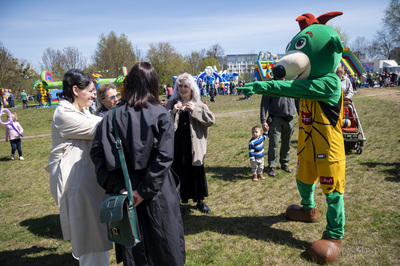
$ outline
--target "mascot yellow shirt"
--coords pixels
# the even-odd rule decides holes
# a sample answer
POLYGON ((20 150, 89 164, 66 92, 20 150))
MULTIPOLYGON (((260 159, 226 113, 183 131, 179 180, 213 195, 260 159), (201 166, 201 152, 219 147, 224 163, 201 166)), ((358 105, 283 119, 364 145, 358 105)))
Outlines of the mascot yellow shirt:
POLYGON ((342 132, 342 119, 343 115, 342 100, 342 96, 338 103, 333 106, 321 101, 306 99, 301 98, 299 104, 299 131, 297 152, 299 157, 311 162, 333 162, 345 160, 345 155, 344 142, 342 132))

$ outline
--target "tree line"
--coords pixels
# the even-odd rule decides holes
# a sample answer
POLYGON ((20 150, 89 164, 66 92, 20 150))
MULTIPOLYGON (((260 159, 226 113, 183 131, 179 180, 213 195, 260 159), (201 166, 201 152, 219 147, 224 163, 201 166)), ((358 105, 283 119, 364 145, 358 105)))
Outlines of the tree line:
MULTIPOLYGON (((101 34, 95 50, 91 58, 91 64, 88 60, 76 47, 67 47, 61 50, 47 48, 43 53, 40 65, 41 70, 51 71, 55 80, 62 80, 63 73, 72 68, 78 68, 90 73, 100 70, 114 70, 126 66, 128 70, 139 61, 149 61, 159 73, 160 85, 172 83, 172 77, 186 72, 196 75, 203 71, 206 66, 217 66, 218 70, 226 69, 226 58, 223 48, 217 43, 206 49, 194 51, 187 55, 182 55, 168 42, 151 43, 149 49, 145 54, 134 46, 125 34, 118 36, 112 30, 108 35, 101 34)), ((400 0, 391 0, 389 6, 385 9, 381 27, 370 40, 363 36, 357 36, 352 42, 348 35, 339 27, 332 26, 339 34, 345 46, 350 48, 360 61, 367 61, 375 59, 394 59, 400 63, 400 0)), ((24 89, 31 94, 35 93, 31 88, 34 81, 40 78, 40 73, 36 72, 26 60, 14 58, 9 50, 0 42, 0 87, 12 88, 17 95, 24 89)), ((116 77, 116 73, 112 71, 101 71, 102 78, 116 77)))
MULTIPOLYGON (((134 47, 125 34, 118 36, 112 31, 107 35, 101 34, 95 50, 91 58, 92 63, 89 64, 87 58, 75 47, 67 47, 61 50, 51 48, 47 48, 43 53, 40 65, 41 70, 51 71, 54 80, 62 80, 64 72, 75 67, 89 73, 95 73, 102 70, 99 74, 104 78, 110 78, 120 76, 122 72, 117 73, 111 70, 119 69, 123 66, 127 67, 128 71, 139 61, 150 61, 159 74, 160 84, 172 84, 172 77, 185 72, 196 74, 204 71, 205 67, 211 65, 221 69, 225 57, 223 48, 218 44, 214 44, 208 49, 203 49, 199 51, 192 51, 191 54, 183 56, 168 42, 162 42, 154 44, 149 44, 150 48, 145 55, 138 49, 134 47)), ((27 61, 14 58, 9 50, 0 43, 0 86, 12 89, 18 95, 24 89, 30 94, 34 94, 32 87, 33 82, 40 78, 40 73, 36 72, 27 61)))
MULTIPOLYGON (((400 63, 400 0, 391 0, 384 12, 384 16, 382 19, 381 27, 375 33, 371 32, 371 36, 366 37, 364 36, 358 36, 350 43, 349 47, 361 62, 377 59, 393 59, 400 63)), ((362 18, 364 19, 373 20, 373 18, 362 18)), ((360 13, 360 20, 362 16, 360 13)))

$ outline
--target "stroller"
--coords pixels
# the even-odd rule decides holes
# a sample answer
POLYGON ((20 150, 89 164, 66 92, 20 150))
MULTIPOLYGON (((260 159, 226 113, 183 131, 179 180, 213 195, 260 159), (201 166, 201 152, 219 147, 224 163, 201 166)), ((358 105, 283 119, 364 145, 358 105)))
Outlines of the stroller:
POLYGON ((356 150, 357 154, 361 154, 363 150, 364 142, 366 139, 363 131, 361 125, 357 112, 353 103, 351 100, 345 100, 343 103, 343 117, 344 121, 342 129, 344 140, 345 148, 346 152, 350 152, 352 150, 356 150))

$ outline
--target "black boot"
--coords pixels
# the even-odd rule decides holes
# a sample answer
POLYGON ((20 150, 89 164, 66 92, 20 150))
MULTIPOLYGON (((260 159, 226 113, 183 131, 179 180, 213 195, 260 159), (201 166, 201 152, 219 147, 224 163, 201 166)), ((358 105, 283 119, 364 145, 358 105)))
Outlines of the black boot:
POLYGON ((211 213, 211 211, 209 207, 207 206, 203 200, 199 200, 196 206, 198 210, 202 212, 207 214, 211 213))

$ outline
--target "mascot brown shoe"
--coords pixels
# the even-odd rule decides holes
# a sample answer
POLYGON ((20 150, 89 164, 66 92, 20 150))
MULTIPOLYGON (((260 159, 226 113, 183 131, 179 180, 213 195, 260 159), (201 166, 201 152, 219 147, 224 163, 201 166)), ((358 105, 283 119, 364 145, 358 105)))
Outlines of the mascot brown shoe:
POLYGON ((322 239, 315 241, 312 245, 307 251, 310 257, 316 260, 316 262, 320 264, 333 263, 336 259, 341 253, 342 247, 342 239, 334 239, 328 236, 325 231, 323 234, 322 239))
POLYGON ((295 221, 312 222, 316 222, 318 219, 318 210, 317 206, 311 209, 307 209, 301 206, 293 204, 293 205, 288 206, 285 215, 287 219, 295 221))

